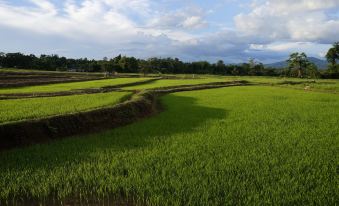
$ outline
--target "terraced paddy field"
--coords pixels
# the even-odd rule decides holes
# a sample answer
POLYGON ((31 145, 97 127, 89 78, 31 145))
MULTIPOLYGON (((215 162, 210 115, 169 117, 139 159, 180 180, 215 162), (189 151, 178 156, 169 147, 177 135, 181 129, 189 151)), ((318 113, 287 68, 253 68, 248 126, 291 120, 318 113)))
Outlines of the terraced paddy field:
POLYGON ((313 91, 327 92, 334 93, 339 93, 339 80, 333 80, 311 79, 290 78, 280 77, 268 77, 246 76, 227 76, 205 75, 197 75, 195 79, 191 78, 191 79, 186 75, 181 78, 177 79, 161 79, 148 84, 144 84, 126 87, 123 89, 131 90, 152 89, 166 87, 171 87, 185 85, 190 85, 205 84, 219 82, 242 81, 247 81, 251 83, 258 84, 266 84, 291 88, 313 91), (185 77, 187 79, 181 79, 185 77))
POLYGON ((108 93, 89 94, 83 95, 78 95, 55 97, 33 98, 4 100, 0 100, 0 124, 2 124, 16 121, 20 121, 44 118, 57 115, 69 114, 81 112, 114 105, 120 102, 128 97, 132 92, 110 92, 108 93))
POLYGON ((44 84, 59 83, 73 82, 86 81, 101 79, 105 76, 101 73, 66 72, 60 72, 44 71, 32 70, 16 69, 12 69, 0 68, 0 88, 6 88, 23 86, 42 85, 44 84))
POLYGON ((98 88, 102 87, 115 86, 124 84, 128 84, 137 82, 141 82, 151 79, 149 78, 115 78, 113 79, 96 80, 90 81, 77 82, 67 83, 49 84, 47 85, 31 86, 14 88, 6 88, 0 89, 0 95, 3 94, 8 94, 29 93, 37 93, 58 92, 83 89, 98 88))
POLYGON ((283 86, 292 88, 308 90, 315 91, 332 93, 339 94, 339 81, 337 80, 313 80, 315 81, 302 82, 299 84, 293 84, 293 82, 288 82, 290 83, 283 84, 283 86))
POLYGON ((285 87, 311 91, 317 91, 321 92, 334 93, 338 94, 339 92, 339 80, 321 79, 303 79, 297 78, 275 77, 268 77, 246 76, 232 76, 222 77, 212 76, 209 78, 225 78, 229 81, 239 80, 243 80, 248 81, 254 83, 262 84, 266 84, 285 87))
MULTIPOLYGON (((268 86, 246 86, 173 93, 161 97, 162 112, 150 118, 122 127, 95 134, 56 141, 49 144, 31 146, 0 153, 0 200, 4 203, 24 204, 38 202, 44 205, 61 204, 100 204, 159 205, 290 205, 334 205, 338 202, 339 128, 339 96, 334 94, 268 86)), ((173 85, 153 82, 162 86, 173 85)))
POLYGON ((128 90, 136 90, 151 89, 167 87, 172 87, 186 85, 192 85, 205 84, 219 82, 223 82, 230 81, 230 79, 226 78, 207 78, 202 76, 201 78, 189 79, 163 79, 157 80, 153 82, 148 84, 144 84, 126 87, 122 88, 128 90))

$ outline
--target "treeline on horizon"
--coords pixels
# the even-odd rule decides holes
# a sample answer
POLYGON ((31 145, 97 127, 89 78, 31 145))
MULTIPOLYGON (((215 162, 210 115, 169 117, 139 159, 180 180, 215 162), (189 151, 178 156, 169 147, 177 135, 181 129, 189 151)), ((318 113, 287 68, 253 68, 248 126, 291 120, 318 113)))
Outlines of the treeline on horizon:
POLYGON ((250 59, 249 62, 240 64, 225 64, 221 59, 215 63, 210 63, 206 61, 188 62, 184 62, 176 58, 150 58, 146 60, 133 57, 122 56, 120 55, 110 59, 106 57, 101 60, 90 60, 86 58, 75 59, 63 57, 56 55, 41 55, 38 57, 32 54, 28 55, 20 53, 0 53, 0 67, 5 68, 33 69, 37 70, 60 71, 96 72, 140 73, 146 74, 150 73, 173 74, 202 74, 233 75, 272 76, 286 76, 293 77, 316 78, 339 78, 339 67, 337 63, 338 51, 333 51, 339 44, 335 43, 333 48, 331 48, 326 56, 329 62, 329 66, 327 70, 319 71, 316 66, 305 58, 293 58, 297 53, 293 53, 288 61, 289 65, 287 68, 279 69, 275 68, 265 67, 262 63, 254 61, 254 59, 250 59), (333 53, 331 57, 333 59, 328 58, 330 51, 333 53), (300 76, 301 69, 303 75, 300 76))

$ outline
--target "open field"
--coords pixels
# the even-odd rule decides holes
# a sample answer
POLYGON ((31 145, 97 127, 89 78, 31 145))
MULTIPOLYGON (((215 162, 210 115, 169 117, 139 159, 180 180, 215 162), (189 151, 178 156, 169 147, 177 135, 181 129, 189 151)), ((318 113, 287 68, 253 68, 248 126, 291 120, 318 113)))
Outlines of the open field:
MULTIPOLYGON (((219 79, 220 78, 224 78, 230 81, 231 80, 243 80, 248 81, 253 83, 264 84, 268 84, 274 86, 279 86, 304 90, 313 91, 325 92, 334 93, 339 93, 339 80, 313 79, 288 78, 284 77, 268 77, 246 76, 232 76, 220 77, 219 75, 219 79)), ((211 76, 211 78, 218 78, 218 77, 214 76, 211 76)))
POLYGON ((78 95, 58 97, 51 97, 22 99, 4 100, 0 100, 0 124, 16 121, 20 121, 34 119, 44 118, 55 115, 74 113, 108 106, 112 106, 117 103, 118 103, 132 93, 128 92, 111 92, 109 93, 103 93, 83 95, 78 95))
POLYGON ((26 69, 8 68, 0 68, 0 73, 7 73, 32 75, 49 75, 51 76, 56 75, 75 76, 95 76, 100 77, 104 76, 104 73, 102 72, 79 72, 61 71, 52 71, 42 70, 26 69))
POLYGON ((148 84, 136 85, 137 86, 124 87, 124 89, 131 90, 154 89, 154 88, 169 87, 185 85, 190 85, 203 84, 217 82, 225 82, 226 79, 222 78, 198 78, 196 79, 164 79, 158 80, 148 84))
POLYGON ((300 84, 294 84, 292 83, 282 85, 290 88, 303 89, 315 91, 325 92, 336 93, 338 94, 339 92, 339 81, 337 80, 314 80, 314 82, 311 81, 302 83, 300 84))
POLYGON ((0 95, 3 94, 29 93, 39 93, 54 92, 58 92, 74 90, 105 87, 110 86, 116 86, 122 84, 127 84, 135 82, 140 82, 151 79, 149 78, 115 78, 113 79, 96 80, 90 81, 76 82, 68 83, 50 84, 46 85, 34 86, 11 88, 0 89, 0 95))
POLYGON ((64 72, 40 71, 34 70, 14 69, 10 69, 0 68, 0 88, 4 88, 24 86, 39 85, 55 83, 75 82, 102 79, 105 75, 98 73, 86 73, 64 72))
POLYGON ((57 201, 72 202, 77 200, 90 201, 110 198, 111 201, 126 201, 134 204, 167 205, 262 205, 266 204, 285 205, 307 205, 311 204, 324 205, 334 205, 338 199, 338 173, 337 175, 339 140, 339 95, 266 86, 247 86, 175 93, 161 97, 164 111, 156 116, 127 126, 84 137, 66 139, 45 145, 38 145, 0 153, 0 199, 5 200, 33 198, 45 203, 53 199, 57 201))
MULTIPOLYGON (((227 76, 205 75, 196 75, 196 79, 163 79, 155 81, 149 84, 144 84, 126 87, 123 89, 132 90, 151 89, 165 87, 170 87, 184 85, 189 85, 204 84, 216 82, 236 81, 240 81, 244 80, 256 84, 268 84, 274 86, 281 86, 291 88, 300 89, 304 90, 306 88, 307 90, 324 92, 339 93, 339 80, 329 80, 307 79, 294 78, 274 77, 267 77, 245 76, 227 76)), ((181 76, 184 77, 188 76, 181 76)))
POLYGON ((339 0, 214 0, 162 0, 115 0, 0 0, 0 206, 229 206, 339 206, 339 0))

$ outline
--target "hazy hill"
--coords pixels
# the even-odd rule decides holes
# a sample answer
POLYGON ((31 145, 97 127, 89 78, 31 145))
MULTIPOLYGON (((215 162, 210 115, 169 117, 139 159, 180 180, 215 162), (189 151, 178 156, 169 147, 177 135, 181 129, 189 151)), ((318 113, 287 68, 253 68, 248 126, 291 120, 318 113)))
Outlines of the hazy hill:
MULTIPOLYGON (((313 57, 309 57, 309 60, 315 64, 320 69, 327 69, 327 63, 328 65, 327 61, 313 57)), ((265 67, 282 68, 288 67, 287 66, 287 62, 285 61, 281 61, 273 63, 269 64, 266 64, 265 67)))

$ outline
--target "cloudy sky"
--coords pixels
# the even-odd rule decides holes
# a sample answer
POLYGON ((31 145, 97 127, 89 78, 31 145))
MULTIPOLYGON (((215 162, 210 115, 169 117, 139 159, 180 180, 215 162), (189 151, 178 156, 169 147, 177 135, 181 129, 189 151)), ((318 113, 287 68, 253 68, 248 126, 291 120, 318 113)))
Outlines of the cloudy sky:
POLYGON ((105 56, 112 57, 121 54, 142 58, 155 57, 178 57, 186 61, 203 60, 215 61, 221 59, 228 63, 234 63, 246 61, 251 57, 263 62, 268 63, 285 59, 290 52, 297 51, 304 51, 310 56, 321 58, 334 41, 339 41, 339 0, 0 0, 0 51, 7 52, 12 52, 57 54, 69 57, 84 57, 100 59, 105 56))

